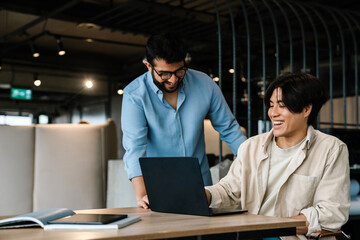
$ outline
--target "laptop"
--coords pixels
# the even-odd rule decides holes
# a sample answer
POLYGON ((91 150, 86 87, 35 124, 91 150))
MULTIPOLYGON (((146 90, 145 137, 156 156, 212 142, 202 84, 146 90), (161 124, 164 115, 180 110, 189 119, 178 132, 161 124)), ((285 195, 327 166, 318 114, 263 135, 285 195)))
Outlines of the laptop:
POLYGON ((246 210, 234 209, 208 208, 208 205, 201 172, 197 158, 191 157, 143 157, 139 159, 145 185, 149 201, 149 206, 152 211, 170 213, 175 213, 208 216, 229 214, 246 212, 246 210))

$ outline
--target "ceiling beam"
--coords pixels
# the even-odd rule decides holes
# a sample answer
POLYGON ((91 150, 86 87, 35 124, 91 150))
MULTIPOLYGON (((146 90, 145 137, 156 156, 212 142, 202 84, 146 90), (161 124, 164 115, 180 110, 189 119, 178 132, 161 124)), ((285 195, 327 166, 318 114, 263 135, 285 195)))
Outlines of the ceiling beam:
POLYGON ((52 17, 72 7, 81 1, 79 0, 74 0, 52 11, 45 15, 41 16, 34 20, 17 29, 12 32, 7 34, 4 36, 0 38, 0 43, 2 43, 6 42, 11 38, 15 36, 19 35, 25 32, 27 29, 36 25, 47 19, 52 17))

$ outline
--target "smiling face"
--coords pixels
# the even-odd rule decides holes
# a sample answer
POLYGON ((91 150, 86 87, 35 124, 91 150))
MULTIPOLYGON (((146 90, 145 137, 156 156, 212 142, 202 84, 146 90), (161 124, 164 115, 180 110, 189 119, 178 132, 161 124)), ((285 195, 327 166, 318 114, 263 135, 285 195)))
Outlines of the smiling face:
POLYGON ((282 88, 276 88, 273 92, 270 99, 270 105, 268 111, 268 115, 273 125, 273 133, 276 138, 277 145, 281 148, 288 148, 295 145, 305 138, 307 131, 308 126, 307 121, 311 111, 312 107, 311 105, 306 107, 299 113, 294 113, 290 111, 282 100, 282 88))
MULTIPOLYGON (((167 63, 165 60, 161 59, 155 59, 153 60, 153 64, 152 66, 149 62, 145 62, 145 64, 148 68, 149 72, 152 74, 154 82, 158 87, 159 89, 168 93, 172 93, 177 92, 180 85, 184 77, 185 76, 180 77, 176 76, 175 72, 180 72, 184 66, 184 62, 182 61, 174 63, 167 63), (168 73, 168 72, 172 72, 171 77, 167 80, 162 80, 162 79, 159 75, 159 74, 168 73)), ((185 75, 186 71, 185 70, 184 75, 185 75)))

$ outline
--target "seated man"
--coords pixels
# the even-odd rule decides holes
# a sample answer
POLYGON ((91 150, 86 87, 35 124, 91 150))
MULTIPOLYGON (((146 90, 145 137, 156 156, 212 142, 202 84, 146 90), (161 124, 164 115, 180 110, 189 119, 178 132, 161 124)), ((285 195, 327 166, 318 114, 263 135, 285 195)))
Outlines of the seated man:
POLYGON ((337 231, 348 220, 350 204, 350 188, 348 154, 347 146, 338 139, 314 129, 314 125, 319 111, 328 98, 328 94, 324 89, 319 79, 307 74, 290 74, 280 77, 270 84, 265 94, 264 99, 273 128, 270 132, 254 136, 243 143, 238 150, 238 154, 227 175, 217 184, 205 189, 210 207, 225 207, 241 205, 243 209, 247 209, 249 213, 281 217, 289 217, 306 221, 306 227, 297 228, 297 236, 284 237, 280 239, 306 239, 305 234, 322 230, 337 231))

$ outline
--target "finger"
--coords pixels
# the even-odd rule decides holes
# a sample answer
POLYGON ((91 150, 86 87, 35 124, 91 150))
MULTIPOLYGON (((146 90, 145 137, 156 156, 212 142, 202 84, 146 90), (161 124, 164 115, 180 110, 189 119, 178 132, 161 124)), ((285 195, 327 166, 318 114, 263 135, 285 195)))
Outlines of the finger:
POLYGON ((143 200, 148 206, 149 204, 148 196, 146 194, 143 198, 143 200))
POLYGON ((144 209, 148 209, 149 208, 148 203, 147 203, 144 201, 142 201, 142 205, 144 209))
POLYGON ((139 200, 137 203, 138 207, 145 208, 143 209, 148 209, 149 208, 147 204, 145 204, 147 203, 143 201, 145 200, 139 200))

